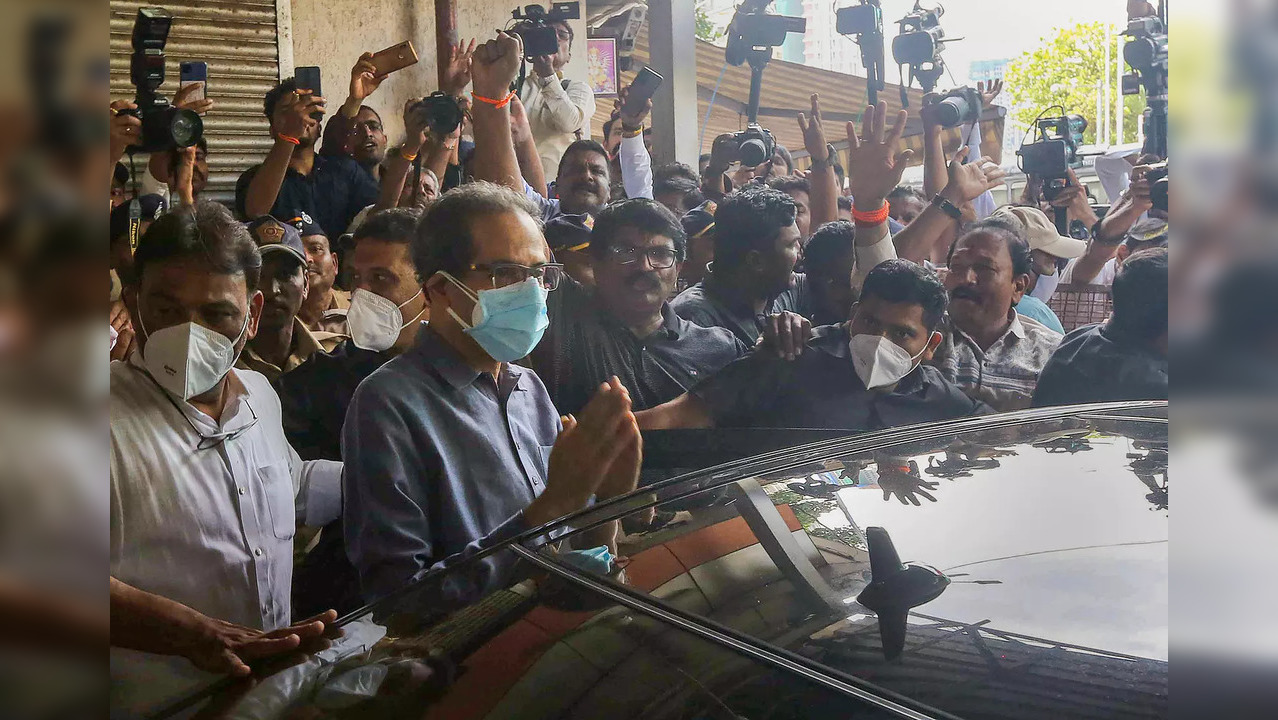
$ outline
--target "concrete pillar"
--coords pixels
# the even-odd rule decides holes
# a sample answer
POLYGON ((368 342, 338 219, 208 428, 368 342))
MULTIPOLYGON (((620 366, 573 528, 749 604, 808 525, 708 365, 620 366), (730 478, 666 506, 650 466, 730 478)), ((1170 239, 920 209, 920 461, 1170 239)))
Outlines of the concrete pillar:
POLYGON ((700 150, 697 144, 697 133, 701 120, 698 116, 694 3, 687 0, 648 0, 648 13, 651 67, 663 76, 664 81, 653 98, 652 124, 654 128, 654 163, 678 161, 696 168, 700 150))

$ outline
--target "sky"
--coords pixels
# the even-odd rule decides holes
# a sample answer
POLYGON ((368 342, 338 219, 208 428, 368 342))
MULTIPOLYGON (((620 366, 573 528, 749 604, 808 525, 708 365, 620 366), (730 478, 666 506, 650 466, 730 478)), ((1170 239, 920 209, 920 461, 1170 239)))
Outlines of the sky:
MULTIPOLYGON (((1050 3, 1039 0, 940 0, 945 10, 940 23, 947 37, 963 37, 968 39, 947 44, 943 56, 958 85, 967 84, 969 64, 975 60, 1013 58, 1038 46, 1043 38, 1054 34, 1057 28, 1071 26, 1080 22, 1103 21, 1126 27, 1126 4, 1124 0, 1072 0, 1050 3)), ((888 62, 891 66, 890 42, 898 33, 899 26, 894 21, 908 14, 915 0, 882 0, 885 33, 888 38, 888 62)), ((848 0, 830 1, 830 9, 856 4, 848 0)), ((896 82, 896 69, 888 67, 887 81, 896 82)), ((934 5, 936 0, 924 0, 924 6, 934 5)))

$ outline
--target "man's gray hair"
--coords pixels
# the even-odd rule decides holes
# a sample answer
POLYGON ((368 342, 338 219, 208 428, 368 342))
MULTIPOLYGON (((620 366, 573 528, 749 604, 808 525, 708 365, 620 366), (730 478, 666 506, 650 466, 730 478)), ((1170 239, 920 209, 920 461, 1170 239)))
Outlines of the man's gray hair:
POLYGON ((442 195, 428 210, 419 223, 412 244, 412 257, 419 276, 424 280, 442 270, 456 276, 466 270, 474 260, 474 239, 472 233, 472 223, 477 217, 503 213, 524 213, 534 220, 540 230, 543 224, 538 207, 523 194, 506 187, 488 182, 474 181, 455 188, 442 195))

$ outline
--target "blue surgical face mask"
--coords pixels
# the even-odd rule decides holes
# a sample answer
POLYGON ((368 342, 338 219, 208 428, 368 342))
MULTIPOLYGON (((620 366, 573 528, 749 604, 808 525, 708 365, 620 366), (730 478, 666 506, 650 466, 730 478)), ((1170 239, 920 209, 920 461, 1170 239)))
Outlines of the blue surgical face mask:
POLYGON ((499 362, 513 362, 527 356, 538 344, 549 324, 546 301, 547 292, 538 279, 530 277, 523 282, 496 289, 479 290, 478 294, 446 272, 440 271, 441 275, 454 284, 476 302, 470 322, 465 321, 450 307, 448 312, 491 358, 499 362))

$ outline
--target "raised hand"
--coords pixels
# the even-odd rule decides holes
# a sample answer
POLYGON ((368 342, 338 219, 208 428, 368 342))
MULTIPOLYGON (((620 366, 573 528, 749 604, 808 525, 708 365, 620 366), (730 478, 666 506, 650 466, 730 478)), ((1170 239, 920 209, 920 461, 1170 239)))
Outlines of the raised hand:
POLYGON ((806 115, 801 112, 797 115, 798 124, 804 140, 804 146, 813 162, 824 162, 828 156, 827 143, 822 121, 818 94, 814 93, 810 96, 811 108, 811 115, 806 115))
POLYGON ((406 136, 403 148, 410 154, 414 153, 426 143, 429 122, 426 111, 421 108, 416 108, 417 103, 421 102, 424 98, 410 98, 405 105, 403 115, 406 136))
POLYGON ((985 192, 1002 184, 1005 172, 988 157, 982 157, 979 161, 967 164, 963 162, 969 152, 969 147, 963 146, 953 155, 947 167, 947 184, 941 192, 942 196, 957 206, 977 198, 985 192))
POLYGON ((475 49, 471 64, 471 72, 475 94, 492 99, 500 99, 508 94, 510 86, 517 76, 523 55, 522 42, 518 36, 499 31, 497 38, 485 42, 475 49))
POLYGON ((512 139, 516 145, 532 140, 533 137, 532 132, 525 108, 522 104, 521 100, 516 96, 511 101, 509 106, 510 110, 512 139))
POLYGON ((214 108, 214 101, 206 97, 197 99, 193 97, 197 91, 202 91, 206 86, 206 82, 197 82, 182 87, 175 93, 172 103, 174 107, 190 110, 199 114, 203 114, 214 108))
POLYGON ((627 112, 626 102, 631 88, 628 86, 623 88, 615 103, 615 112, 620 119, 623 128, 632 131, 636 130, 642 125, 652 109, 652 102, 649 98, 639 109, 633 112, 627 112))
POLYGON ((313 114, 318 113, 321 118, 327 105, 324 98, 303 93, 309 89, 300 89, 283 97, 276 105, 273 122, 277 134, 295 138, 303 137, 320 122, 313 114))
POLYGON ((597 492, 605 478, 610 478, 610 488, 615 489, 614 463, 623 455, 632 456, 633 435, 638 432, 628 392, 615 377, 601 387, 582 411, 580 419, 566 418, 563 429, 553 448, 550 456, 546 490, 525 511, 525 519, 530 525, 538 526, 584 507, 589 498, 597 492))
POLYGON ((354 105, 357 113, 360 104, 375 91, 379 88, 386 75, 378 75, 376 67, 372 61, 373 53, 365 52, 358 59, 351 70, 348 99, 347 103, 354 105))
POLYGON ((1001 92, 1003 88, 1003 83, 1002 79, 997 79, 987 82, 978 82, 977 89, 978 93, 981 97, 982 103, 984 107, 989 107, 1001 92))
POLYGON ((554 64, 554 55, 541 55, 533 58, 533 69, 535 74, 543 78, 549 78, 555 75, 554 64))
POLYGON ((188 207, 194 207, 194 200, 193 181, 196 156, 196 146, 185 147, 174 150, 178 157, 174 175, 174 192, 178 195, 181 205, 188 207))
POLYGON ((455 96, 460 95, 471 81, 471 72, 472 62, 476 47, 476 40, 472 38, 467 46, 463 41, 449 48, 449 53, 445 67, 443 81, 440 88, 446 93, 455 96))
POLYGON ((849 161, 846 169, 850 191, 854 200, 854 206, 858 211, 873 212, 881 208, 889 192, 898 185, 907 163, 913 154, 911 150, 897 151, 905 126, 908 113, 904 110, 899 111, 890 132, 886 129, 887 105, 882 103, 876 106, 868 106, 864 114, 861 135, 858 139, 854 122, 847 122, 846 129, 849 147, 849 161))
POLYGON ((141 121, 138 117, 120 112, 126 110, 136 110, 137 106, 132 102, 125 100, 118 100, 110 103, 110 156, 112 168, 123 157, 129 145, 141 143, 141 121))

